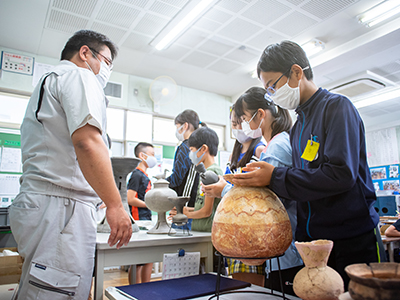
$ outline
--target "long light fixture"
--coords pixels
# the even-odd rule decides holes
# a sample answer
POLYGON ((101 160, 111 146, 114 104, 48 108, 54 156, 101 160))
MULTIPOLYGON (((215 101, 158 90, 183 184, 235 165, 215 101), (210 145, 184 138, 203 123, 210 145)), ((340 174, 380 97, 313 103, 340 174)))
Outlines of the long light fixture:
POLYGON ((325 44, 321 41, 317 39, 313 39, 308 42, 302 45, 301 45, 303 49, 306 53, 308 57, 310 57, 325 49, 325 44))
POLYGON ((399 13, 400 13, 400 1, 396 0, 386 0, 366 11, 358 16, 359 22, 364 24, 369 27, 371 27, 399 13))
POLYGON ((215 3, 218 1, 216 0, 203 0, 199 1, 190 1, 177 15, 157 36, 154 40, 150 42, 150 45, 155 46, 156 50, 161 50, 167 47, 178 37, 196 21, 201 15, 203 13, 215 3))
POLYGON ((357 109, 368 106, 380 103, 386 101, 394 99, 400 97, 400 86, 395 86, 397 87, 390 87, 380 90, 380 92, 358 98, 359 97, 352 99, 354 105, 357 109))

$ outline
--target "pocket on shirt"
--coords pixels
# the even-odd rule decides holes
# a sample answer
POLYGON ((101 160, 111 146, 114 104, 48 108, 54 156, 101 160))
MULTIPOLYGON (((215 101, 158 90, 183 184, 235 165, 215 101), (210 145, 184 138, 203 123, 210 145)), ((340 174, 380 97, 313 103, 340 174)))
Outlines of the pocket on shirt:
POLYGON ((57 300, 74 299, 78 287, 80 282, 80 275, 74 273, 38 263, 32 261, 28 282, 30 286, 28 294, 30 296, 36 297, 36 299, 50 299, 57 300))

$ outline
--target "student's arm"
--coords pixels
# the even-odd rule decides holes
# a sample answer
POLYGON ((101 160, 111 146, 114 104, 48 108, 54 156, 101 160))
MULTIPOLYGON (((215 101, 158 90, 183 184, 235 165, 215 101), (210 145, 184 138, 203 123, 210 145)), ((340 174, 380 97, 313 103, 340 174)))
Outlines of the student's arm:
POLYGON ((136 197, 137 196, 137 192, 135 190, 129 189, 127 191, 127 200, 129 205, 132 206, 145 208, 147 207, 144 201, 136 197))
POLYGON ((258 158, 260 158, 262 152, 265 148, 265 146, 261 145, 257 147, 255 152, 255 156, 258 158))
POLYGON ((386 229, 385 234, 388 237, 400 237, 400 231, 399 231, 392 225, 391 225, 386 229))
POLYGON ((114 179, 111 163, 109 156, 108 150, 97 127, 87 124, 76 130, 71 137, 73 143, 80 168, 85 178, 100 198, 107 206, 106 217, 111 229, 110 236, 108 242, 111 247, 117 243, 117 248, 120 248, 123 244, 127 245, 131 237, 132 231, 131 221, 122 204, 121 198, 114 179))
POLYGON ((174 160, 173 170, 171 175, 165 179, 170 182, 170 183, 169 187, 172 188, 180 186, 184 180, 186 175, 188 172, 191 166, 191 162, 188 155, 189 155, 190 149, 185 145, 187 144, 182 143, 177 149, 174 160))
POLYGON ((204 203, 203 207, 195 212, 193 208, 184 207, 183 213, 189 218, 196 219, 200 219, 209 217, 212 214, 214 202, 215 197, 209 197, 205 196, 204 203))

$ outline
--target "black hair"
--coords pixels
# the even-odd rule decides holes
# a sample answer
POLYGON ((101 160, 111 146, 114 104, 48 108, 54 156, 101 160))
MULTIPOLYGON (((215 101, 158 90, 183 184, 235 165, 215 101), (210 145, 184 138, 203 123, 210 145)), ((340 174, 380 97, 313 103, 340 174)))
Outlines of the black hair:
POLYGON ((142 151, 143 153, 147 147, 151 147, 154 148, 154 146, 152 144, 144 142, 141 142, 139 143, 135 146, 134 151, 136 157, 139 157, 139 155, 142 151))
POLYGON ((118 51, 118 47, 106 36, 100 33, 94 31, 88 30, 81 30, 74 33, 74 34, 68 41, 65 45, 63 50, 61 54, 61 60, 70 60, 80 50, 82 46, 86 45, 90 48, 99 53, 106 45, 110 49, 111 55, 113 60, 117 55, 118 51))
POLYGON ((193 126, 193 130, 195 130, 199 128, 199 125, 201 125, 201 127, 207 127, 207 125, 203 122, 201 122, 198 115, 195 111, 188 109, 186 110, 185 110, 176 116, 174 121, 176 125, 177 124, 181 124, 182 125, 186 123, 190 124, 193 126))
POLYGON ((288 72, 295 63, 302 68, 310 67, 304 71, 305 77, 309 80, 313 80, 313 73, 308 59, 303 49, 296 43, 289 41, 285 40, 280 43, 272 44, 266 47, 261 56, 257 65, 257 74, 260 79, 260 72, 278 72, 289 76, 288 72))
POLYGON ((281 108, 277 106, 271 102, 267 101, 264 97, 266 90, 260 87, 252 87, 239 97, 235 103, 235 113, 239 118, 245 114, 244 111, 247 110, 254 114, 258 109, 269 110, 273 119, 271 126, 272 131, 271 137, 272 139, 275 135, 284 131, 288 133, 292 126, 292 120, 288 111, 288 110, 281 108))
POLYGON ((189 145, 189 147, 193 147, 197 149, 198 149, 204 144, 208 146, 210 155, 215 156, 217 155, 218 151, 219 140, 218 136, 214 130, 208 127, 203 127, 194 131, 190 136, 188 141, 189 145))
MULTIPOLYGON (((253 155, 254 150, 257 144, 261 141, 261 137, 255 139, 254 140, 253 138, 250 145, 246 152, 240 161, 238 161, 242 148, 242 144, 240 143, 236 140, 232 151, 232 154, 229 168, 232 172, 238 168, 241 167, 245 167, 250 161, 253 155)), ((233 105, 232 108, 230 117, 232 118, 232 113, 236 112, 234 111, 235 105, 233 105)))

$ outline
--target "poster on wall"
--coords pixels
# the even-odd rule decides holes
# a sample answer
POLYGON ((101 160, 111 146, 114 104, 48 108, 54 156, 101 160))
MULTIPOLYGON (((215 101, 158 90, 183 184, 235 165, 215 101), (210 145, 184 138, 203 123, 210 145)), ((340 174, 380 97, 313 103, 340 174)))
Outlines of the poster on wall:
POLYGON ((400 183, 399 164, 391 164, 393 165, 382 166, 370 168, 370 171, 375 190, 376 191, 382 190, 389 191, 400 191, 399 187, 400 183))
POLYGON ((373 131, 366 134, 367 153, 367 157, 368 163, 370 167, 381 166, 392 164, 398 164, 399 162, 398 146, 397 142, 396 129, 394 128, 382 129, 384 130, 373 131))

